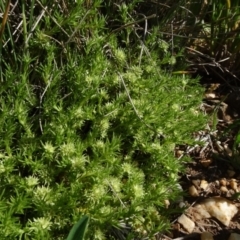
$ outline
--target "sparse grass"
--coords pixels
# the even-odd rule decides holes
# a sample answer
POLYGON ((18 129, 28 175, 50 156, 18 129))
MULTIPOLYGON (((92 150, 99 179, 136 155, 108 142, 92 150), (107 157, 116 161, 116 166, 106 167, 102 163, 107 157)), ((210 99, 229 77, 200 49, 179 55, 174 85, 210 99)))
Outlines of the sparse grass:
MULTIPOLYGON (((135 9, 141 9, 141 1, 133 1, 129 4, 107 1, 75 1, 71 2, 37 1, 23 1, 11 6, 2 41, 1 55, 0 124, 0 182, 0 239, 65 239, 72 225, 84 215, 91 217, 86 239, 110 239, 110 235, 118 235, 118 239, 153 236, 156 232, 168 230, 170 216, 175 210, 166 208, 165 199, 173 203, 179 198, 178 173, 184 171, 184 164, 188 159, 184 158, 179 160, 174 157, 174 149, 177 144, 192 143, 191 134, 204 126, 205 119, 198 108, 203 91, 198 84, 183 76, 172 76, 171 70, 181 53, 173 54, 172 43, 159 37, 156 26, 147 28, 148 18, 137 13, 135 9)), ((5 11, 5 3, 2 2, 1 12, 5 11)))
POLYGON ((208 75, 214 78, 219 78, 223 81, 229 82, 229 84, 237 85, 240 77, 239 70, 239 57, 240 39, 239 32, 240 10, 239 2, 235 0, 191 1, 177 1, 166 0, 164 1, 151 1, 139 8, 139 11, 145 9, 145 14, 156 14, 158 17, 150 21, 149 25, 156 27, 156 31, 160 39, 166 41, 171 47, 168 52, 171 57, 175 57, 183 61, 178 61, 174 69, 178 73, 190 73, 195 72, 202 75, 208 75))

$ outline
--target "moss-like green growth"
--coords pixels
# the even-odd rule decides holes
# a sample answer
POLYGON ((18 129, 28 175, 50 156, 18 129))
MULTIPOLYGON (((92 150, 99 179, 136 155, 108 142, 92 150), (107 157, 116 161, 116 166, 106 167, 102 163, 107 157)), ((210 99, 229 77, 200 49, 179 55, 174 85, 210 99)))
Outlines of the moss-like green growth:
MULTIPOLYGON (((186 78, 173 76, 165 71, 161 70, 161 61, 153 48, 165 54, 166 48, 162 49, 153 43, 132 42, 135 29, 127 28, 113 34, 108 29, 107 20, 100 13, 100 1, 95 1, 90 9, 84 1, 76 1, 68 6, 59 4, 44 11, 37 0, 33 11, 27 11, 28 4, 22 6, 25 16, 23 37, 13 49, 16 58, 9 56, 7 47, 2 48, 1 74, 2 80, 0 94, 0 215, 0 239, 65 239, 72 226, 83 214, 91 218, 86 239, 104 240, 110 238, 109 233, 119 231, 127 232, 129 240, 133 235, 150 236, 158 231, 166 230, 169 225, 168 221, 172 211, 166 208, 165 200, 173 201, 179 197, 178 180, 178 173, 184 171, 183 160, 174 158, 174 149, 177 144, 192 143, 191 134, 203 126, 204 118, 199 109, 203 90, 193 81, 186 78), (128 232, 127 226, 132 227, 128 232)), ((121 16, 128 17, 127 6, 120 11, 121 16)), ((5 40, 16 38, 12 35, 5 35, 5 40)))

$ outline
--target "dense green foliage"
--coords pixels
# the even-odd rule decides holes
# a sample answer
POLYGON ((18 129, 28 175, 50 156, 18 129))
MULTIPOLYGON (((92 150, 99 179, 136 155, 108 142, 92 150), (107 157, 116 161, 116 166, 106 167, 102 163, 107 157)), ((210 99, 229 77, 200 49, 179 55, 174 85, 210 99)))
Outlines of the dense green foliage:
MULTIPOLYGON (((154 27, 143 42, 131 24, 112 33, 113 25, 107 14, 111 6, 96 0, 90 8, 85 1, 77 1, 66 6, 49 1, 42 1, 43 5, 47 4, 49 8, 46 12, 38 1, 33 1, 30 5, 23 3, 15 8, 15 14, 19 13, 23 18, 21 34, 15 40, 14 29, 10 18, 6 28, 1 49, 0 130, 1 139, 0 144, 0 239, 65 239, 72 226, 84 215, 91 217, 87 239, 110 239, 109 234, 120 236, 130 226, 132 230, 126 231, 130 240, 134 235, 147 236, 167 229, 169 217, 173 211, 165 207, 165 199, 173 203, 179 198, 178 173, 185 170, 183 163, 187 158, 179 160, 174 157, 174 149, 177 144, 192 143, 191 133, 203 127, 204 118, 199 109, 203 91, 195 82, 183 76, 173 76, 166 69, 166 65, 171 67, 176 60, 170 53, 171 45, 159 37, 154 27)), ((114 5, 120 26, 129 22, 134 13, 134 7, 138 7, 136 0, 130 5, 114 5)))

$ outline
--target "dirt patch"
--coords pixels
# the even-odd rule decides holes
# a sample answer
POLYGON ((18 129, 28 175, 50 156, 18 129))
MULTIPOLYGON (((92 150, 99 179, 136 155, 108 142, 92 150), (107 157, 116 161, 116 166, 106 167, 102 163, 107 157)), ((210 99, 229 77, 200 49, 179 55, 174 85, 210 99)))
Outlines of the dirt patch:
POLYGON ((195 223, 195 227, 192 233, 187 232, 181 224, 177 222, 177 217, 172 220, 172 229, 170 233, 165 235, 161 235, 158 239, 175 240, 191 239, 196 240, 201 239, 202 233, 207 232, 213 235, 214 240, 227 240, 232 232, 240 234, 240 214, 238 213, 232 218, 230 223, 227 227, 214 217, 195 221, 193 215, 189 214, 191 207, 204 200, 213 197, 220 197, 232 202, 240 210, 239 192, 240 194, 240 155, 238 151, 238 147, 235 143, 236 137, 240 128, 240 92, 238 88, 226 91, 221 84, 215 83, 208 86, 205 95, 202 106, 202 110, 206 112, 210 118, 208 128, 201 132, 196 133, 196 137, 202 144, 191 147, 179 146, 176 150, 176 157, 180 157, 187 153, 194 160, 186 165, 186 173, 181 176, 180 183, 186 195, 182 204, 186 208, 185 212, 189 218, 195 223))

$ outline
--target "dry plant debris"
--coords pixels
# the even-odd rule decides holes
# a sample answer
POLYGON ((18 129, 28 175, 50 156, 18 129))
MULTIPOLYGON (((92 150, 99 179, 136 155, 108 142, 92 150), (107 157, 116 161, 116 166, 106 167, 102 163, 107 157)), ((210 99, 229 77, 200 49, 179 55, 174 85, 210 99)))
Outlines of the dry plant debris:
MULTIPOLYGON (((182 240, 187 239, 200 240, 235 240, 240 239, 240 213, 239 209, 240 205, 239 197, 240 191, 240 167, 233 163, 234 155, 233 151, 234 139, 236 135, 235 129, 227 130, 235 121, 239 119, 240 113, 239 105, 240 101, 240 97, 239 90, 226 94, 222 94, 222 84, 218 83, 208 85, 203 101, 202 108, 210 117, 209 125, 207 129, 201 132, 196 133, 195 137, 201 144, 190 147, 180 147, 176 149, 176 155, 179 159, 185 154, 189 154, 194 161, 186 165, 187 169, 186 174, 181 177, 181 187, 187 194, 183 201, 178 205, 185 208, 184 213, 176 218, 172 223, 172 229, 170 233, 166 235, 162 235, 159 239, 174 240, 182 240)), ((240 159, 240 155, 237 155, 238 159, 240 159)))

